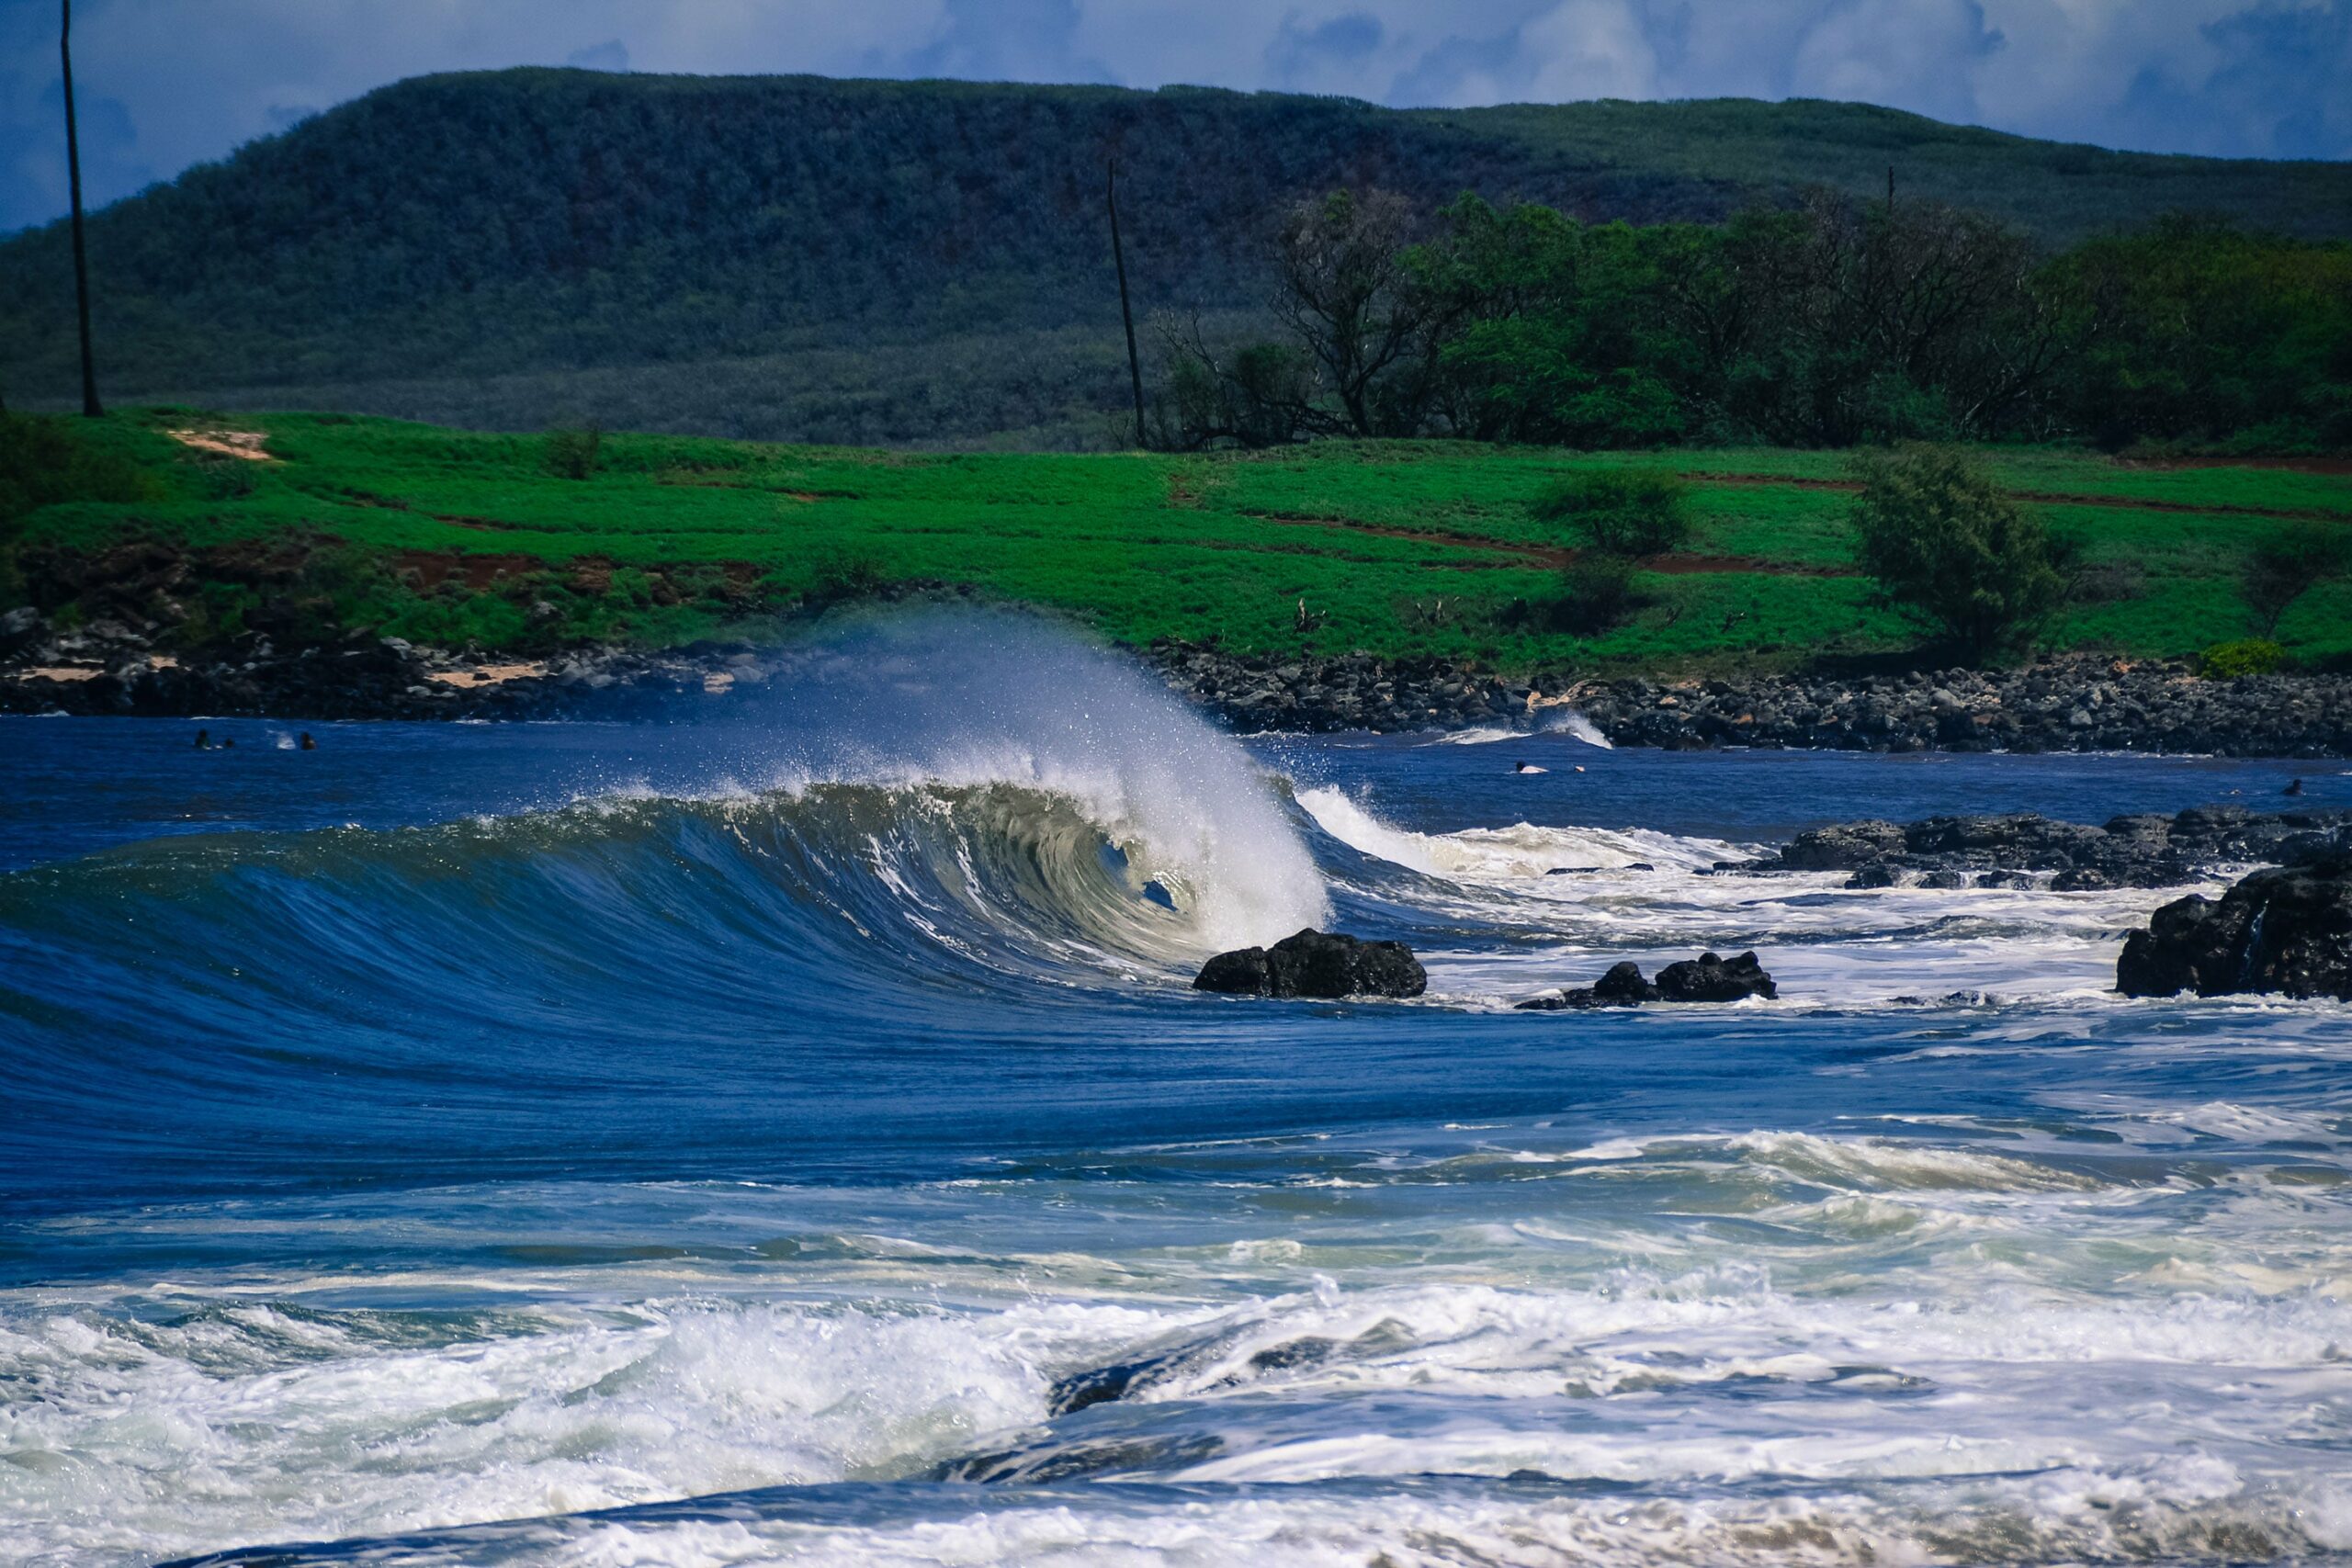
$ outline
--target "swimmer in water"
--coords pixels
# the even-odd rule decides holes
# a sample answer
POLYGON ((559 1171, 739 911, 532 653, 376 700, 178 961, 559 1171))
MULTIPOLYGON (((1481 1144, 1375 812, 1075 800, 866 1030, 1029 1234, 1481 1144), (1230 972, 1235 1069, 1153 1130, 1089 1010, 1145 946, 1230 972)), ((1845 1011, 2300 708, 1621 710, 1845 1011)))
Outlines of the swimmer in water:
POLYGON ((2282 793, 2288 796, 2300 796, 2305 792, 2302 778, 2292 778, 2282 793))
POLYGON ((202 750, 210 749, 210 742, 208 729, 200 728, 197 733, 194 741, 194 749, 202 750))
POLYGON ((306 731, 300 734, 298 744, 299 750, 305 751, 312 750, 316 749, 315 743, 311 734, 306 731))

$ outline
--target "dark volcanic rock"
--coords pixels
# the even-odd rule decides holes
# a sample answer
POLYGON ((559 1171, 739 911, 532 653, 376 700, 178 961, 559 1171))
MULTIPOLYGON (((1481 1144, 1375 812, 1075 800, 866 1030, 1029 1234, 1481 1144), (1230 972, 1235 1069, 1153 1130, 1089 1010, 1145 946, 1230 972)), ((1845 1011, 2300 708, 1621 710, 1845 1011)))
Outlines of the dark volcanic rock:
POLYGON ((1801 832, 1781 852, 1781 861, 1791 869, 1815 871, 1860 869, 1887 855, 1903 852, 1907 846, 1906 830, 1889 821, 1866 820, 1841 824, 1801 832))
POLYGON ((1727 962, 1708 952, 1696 960, 1670 964, 1660 971, 1656 985, 1646 981, 1637 964, 1627 960, 1615 964, 1592 987, 1566 988, 1557 993, 1526 999, 1515 1004, 1519 1010, 1567 1010, 1655 1002, 1730 1001, 1755 995, 1770 998, 1777 996, 1776 986, 1750 951, 1727 962))
POLYGON ((2203 996, 2255 992, 2352 1000, 2352 857, 2336 857, 2304 865, 2256 872, 2230 888, 2217 903, 2194 895, 2157 908, 2148 929, 2129 935, 2118 964, 2118 990, 2132 996, 2170 996, 2188 989, 2203 996))
POLYGON ((2182 661, 2133 664, 2077 655, 2017 670, 1920 671, 1864 675, 1778 675, 1667 682, 1640 678, 1585 682, 1550 671, 1521 683, 1428 658, 1383 659, 1366 652, 1288 658, 1232 654, 1214 647, 1162 638, 1145 652, 1176 689, 1241 728, 1413 729, 1537 719, 1552 704, 1573 704, 1611 743, 1686 750, 1723 746, 1877 750, 2075 751, 2125 749, 2247 755, 2352 756, 2352 675, 2290 674, 2204 681, 2182 661))
POLYGON ((1661 999, 1671 1002, 1724 1002, 1756 995, 1770 999, 1777 997, 1777 987, 1751 950, 1726 961, 1711 953, 1702 953, 1699 959, 1668 964, 1658 973, 1655 987, 1661 999))
POLYGON ((1195 989, 1230 994, 1330 998, 1362 995, 1400 998, 1419 996, 1426 990, 1426 971, 1405 944, 1392 941, 1366 942, 1345 934, 1318 932, 1310 929, 1299 931, 1268 948, 1253 947, 1219 953, 1208 960, 1193 984, 1195 989))
POLYGON ((2058 891, 2174 886, 2198 880, 2219 868, 2265 863, 2294 864, 2352 853, 2352 811, 2320 808, 2258 815, 2241 807, 2201 807, 2169 817, 2143 813, 2112 818, 2103 826, 2058 821, 2030 814, 1935 818, 1900 827, 1874 820, 1833 825, 1803 832, 1776 855, 1727 867, 1747 873, 1853 869, 1844 886, 1853 889, 1885 888, 1911 882, 1928 887, 2030 886, 2030 873, 2052 873, 2050 886, 2058 891))
POLYGON ((1645 980, 1638 965, 1631 961, 1623 961, 1611 966, 1591 988, 1595 1000, 1603 1004, 1621 1005, 1660 999, 1658 988, 1645 980))

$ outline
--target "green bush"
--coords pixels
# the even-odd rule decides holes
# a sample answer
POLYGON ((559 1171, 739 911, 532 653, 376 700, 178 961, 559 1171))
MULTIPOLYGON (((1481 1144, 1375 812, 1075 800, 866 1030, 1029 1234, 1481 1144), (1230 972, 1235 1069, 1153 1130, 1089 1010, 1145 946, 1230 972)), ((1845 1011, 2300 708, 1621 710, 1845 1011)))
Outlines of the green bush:
POLYGON ((2279 670, 2289 661, 2285 649, 2277 642, 2264 638, 2250 638, 2211 645, 2198 656, 2198 672, 2206 679, 2222 680, 2245 675, 2269 674, 2279 670))
POLYGON ((1687 539, 1691 525, 1689 508, 1690 485, 1672 473, 1657 469, 1610 468, 1573 473, 1546 489, 1531 506, 1538 520, 1567 525, 1596 552, 1638 558, 1675 550, 1687 539))
POLYGON ((0 413, 0 530, 39 507, 70 502, 127 502, 158 498, 162 488, 127 455, 91 445, 64 418, 0 413))
POLYGON ((1556 609, 1555 618, 1558 628, 1578 636, 1597 636, 1621 624, 1641 602, 1634 584, 1634 561, 1625 555, 1595 553, 1577 558, 1562 574, 1566 595, 1556 609))
POLYGON ((558 477, 582 481, 593 476, 597 468, 602 440, 602 429, 593 423, 582 428, 559 428, 549 431, 546 438, 545 457, 548 469, 558 477))
POLYGON ((2055 609, 2066 584, 2059 570, 2060 551, 2040 521, 2001 491, 1981 464, 1962 453, 1945 448, 1917 447, 1864 457, 1853 467, 1864 488, 1852 513, 1860 563, 1892 604, 1982 658, 2055 609))
POLYGON ((813 608, 872 598, 888 586, 891 579, 878 555, 870 549, 845 545, 829 550, 816 561, 804 601, 813 608))

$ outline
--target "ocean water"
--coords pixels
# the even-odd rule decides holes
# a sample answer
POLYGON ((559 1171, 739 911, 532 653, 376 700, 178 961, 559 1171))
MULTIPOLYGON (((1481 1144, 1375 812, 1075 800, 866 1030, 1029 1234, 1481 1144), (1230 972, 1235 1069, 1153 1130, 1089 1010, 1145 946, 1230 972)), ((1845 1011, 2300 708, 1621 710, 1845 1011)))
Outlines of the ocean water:
POLYGON ((1026 621, 933 615, 846 630, 819 680, 767 701, 670 725, 314 725, 217 721, 202 752, 187 722, 0 720, 0 1561, 52 1567, 154 1562, 589 1565, 2257 1562, 2352 1556, 2352 1007, 2254 1000, 2126 1001, 2109 991, 2120 934, 2172 893, 1843 892, 1837 877, 1712 875, 1747 847, 1831 818, 2028 808, 2073 818, 2271 798, 2297 774, 2316 804, 2352 804, 2343 765, 2126 757, 1926 757, 1610 751, 1561 718, 1539 736, 1227 738, 1115 659, 1026 621), (1191 993, 1203 955, 1316 923, 1412 942, 1431 976, 1416 1003, 1278 1003, 1191 993), (1569 1015, 1513 1013, 1510 1002, 1634 956, 1647 967, 1704 948, 1760 953, 1780 1001, 1569 1015))

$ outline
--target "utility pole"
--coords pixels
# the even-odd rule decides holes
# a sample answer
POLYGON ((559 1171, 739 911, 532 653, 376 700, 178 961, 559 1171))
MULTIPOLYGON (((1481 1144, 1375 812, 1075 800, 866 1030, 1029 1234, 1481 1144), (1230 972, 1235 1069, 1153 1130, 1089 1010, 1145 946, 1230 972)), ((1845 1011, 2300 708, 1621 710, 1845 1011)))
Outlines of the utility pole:
POLYGON ((1136 444, 1139 449, 1146 446, 1145 406, 1127 281, 1119 231, 1115 193, 1116 165, 1114 157, 1106 165, 1106 200, 1130 370, 1134 402, 1136 444))
POLYGON ((85 417, 100 417, 103 413, 96 389, 91 338, 89 296, 70 48, 71 0, 61 0, 61 46, 71 204, 72 245, 74 266, 85 417))

